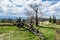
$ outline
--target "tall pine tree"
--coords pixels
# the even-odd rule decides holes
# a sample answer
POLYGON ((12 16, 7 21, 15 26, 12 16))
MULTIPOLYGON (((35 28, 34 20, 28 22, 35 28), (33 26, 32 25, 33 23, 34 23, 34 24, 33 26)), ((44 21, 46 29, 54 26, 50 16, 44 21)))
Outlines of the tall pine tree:
POLYGON ((52 19, 50 15, 49 22, 52 22, 52 19))
POLYGON ((56 23, 56 17, 54 15, 53 18, 52 22, 55 23, 56 23))

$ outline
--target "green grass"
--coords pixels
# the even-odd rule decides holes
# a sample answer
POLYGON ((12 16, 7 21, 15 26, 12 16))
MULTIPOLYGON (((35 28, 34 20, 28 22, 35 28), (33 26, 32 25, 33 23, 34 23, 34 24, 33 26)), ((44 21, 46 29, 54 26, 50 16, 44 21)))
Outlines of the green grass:
POLYGON ((12 33, 8 34, 8 36, 7 35, 7 33, 4 38, 4 39, 8 40, 8 38, 6 38, 9 37, 10 40, 14 40, 12 39, 16 40, 20 39, 18 40, 39 40, 39 38, 35 35, 32 34, 28 31, 16 31, 18 32, 14 31, 16 32, 10 32, 12 33))
POLYGON ((55 40, 55 30, 51 29, 44 28, 40 28, 39 31, 43 33, 44 33, 44 34, 47 38, 47 40, 55 40))
POLYGON ((43 23, 38 25, 42 26, 47 28, 36 27, 40 29, 38 30, 43 33, 44 33, 44 34, 47 38, 47 40, 55 40, 55 34, 56 36, 55 32, 56 34, 56 29, 49 29, 46 27, 58 28, 60 29, 60 25, 57 25, 52 23, 46 24, 46 21, 45 24, 43 21, 43 23))
MULTIPOLYGON (((40 38, 39 37, 31 33, 31 32, 28 31, 28 30, 22 28, 20 30, 17 30, 17 27, 16 26, 4 26, 2 27, 0 26, 0 35, 3 35, 2 39, 4 39, 4 40, 40 40, 40 38)), ((1 40, 1 38, 0 39, 1 40)), ((0 37, 1 37, 1 36, 0 37)))
MULTIPOLYGON (((37 36, 33 34, 27 30, 23 28, 20 28, 20 31, 16 29, 19 29, 15 26, 0 26, 0 40, 1 40, 1 37, 3 38, 2 39, 7 40, 39 40, 41 39, 37 36), (1 36, 2 34, 3 36, 1 36)), ((44 34, 47 38, 47 40, 55 40, 55 34, 56 30, 55 29, 51 29, 38 27, 35 26, 35 28, 39 28, 39 31, 43 33, 44 33, 44 34)), ((60 25, 52 24, 53 23, 47 24, 43 23, 38 25, 45 27, 49 27, 60 28, 60 25)))
POLYGON ((16 30, 16 26, 0 26, 0 33, 5 33, 11 31, 16 30))

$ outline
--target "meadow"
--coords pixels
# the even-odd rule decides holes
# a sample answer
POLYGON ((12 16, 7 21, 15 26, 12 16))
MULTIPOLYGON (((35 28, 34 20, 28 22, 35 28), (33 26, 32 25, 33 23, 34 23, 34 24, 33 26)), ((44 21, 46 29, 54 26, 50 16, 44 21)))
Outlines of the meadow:
MULTIPOLYGON (((40 38, 36 35, 33 34, 29 31, 23 28, 20 28, 20 29, 15 26, 0 26, 0 40, 40 40, 40 38)), ((54 28, 60 28, 60 25, 52 24, 53 23, 48 23, 44 22, 44 23, 38 25, 42 26, 44 27, 40 27, 36 26, 38 27, 35 26, 35 28, 39 28, 39 31, 43 33, 44 33, 45 37, 46 35, 47 40, 55 40, 56 36, 56 29, 51 29, 54 28), (53 27, 49 29, 48 27, 53 27), (47 28, 42 28, 45 27, 47 28)))

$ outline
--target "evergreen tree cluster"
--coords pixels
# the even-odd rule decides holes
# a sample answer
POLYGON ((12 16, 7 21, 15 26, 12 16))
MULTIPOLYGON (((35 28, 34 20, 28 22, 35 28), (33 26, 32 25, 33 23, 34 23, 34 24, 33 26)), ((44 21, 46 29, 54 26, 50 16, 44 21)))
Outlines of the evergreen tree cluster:
POLYGON ((53 19, 50 15, 49 22, 56 23, 56 18, 57 17, 53 16, 53 19))
POLYGON ((23 27, 24 27, 24 25, 25 19, 22 20, 20 17, 17 19, 17 23, 16 24, 18 28, 23 27))

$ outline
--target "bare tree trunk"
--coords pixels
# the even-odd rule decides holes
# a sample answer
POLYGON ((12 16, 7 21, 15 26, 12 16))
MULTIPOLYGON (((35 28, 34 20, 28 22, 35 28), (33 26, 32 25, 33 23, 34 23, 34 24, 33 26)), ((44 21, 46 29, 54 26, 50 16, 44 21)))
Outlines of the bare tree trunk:
POLYGON ((36 26, 38 26, 38 21, 37 10, 36 13, 36 26))

